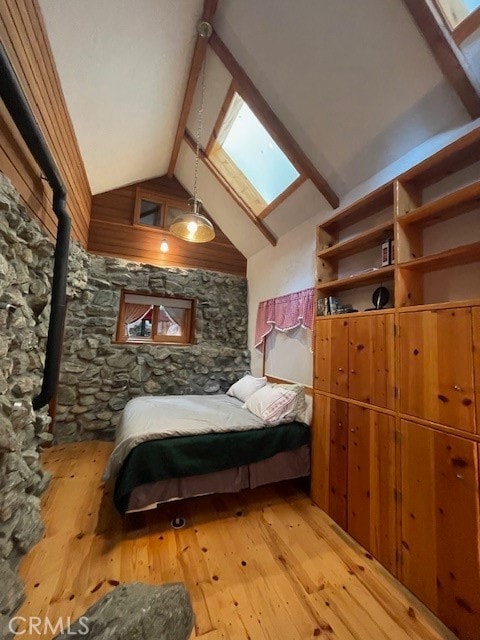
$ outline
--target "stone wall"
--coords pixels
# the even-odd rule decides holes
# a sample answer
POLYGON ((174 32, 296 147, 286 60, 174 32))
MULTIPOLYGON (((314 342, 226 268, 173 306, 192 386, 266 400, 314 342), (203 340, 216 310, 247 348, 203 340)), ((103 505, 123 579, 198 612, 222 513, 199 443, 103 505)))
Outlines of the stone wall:
POLYGON ((49 418, 45 409, 35 414, 32 408, 32 400, 40 389, 49 314, 50 279, 53 247, 40 230, 36 223, 29 219, 18 202, 18 196, 7 179, 0 172, 0 586, 0 638, 9 637, 8 624, 9 616, 17 607, 23 598, 23 588, 16 571, 20 559, 40 538, 43 531, 40 514, 40 496, 47 486, 49 478, 41 469, 39 459, 39 447, 52 439, 48 430, 49 418), (6 303, 14 306, 10 311, 4 308, 6 303))
POLYGON ((89 254, 75 244, 71 251, 67 316, 63 357, 56 411, 55 437, 58 442, 91 439, 112 439, 123 408, 129 399, 139 395, 198 394, 223 392, 249 369, 250 357, 247 347, 247 287, 245 278, 202 270, 155 267, 89 254), (196 299, 195 344, 186 346, 162 345, 114 344, 121 288, 140 293, 154 293, 170 296, 179 295, 196 299))

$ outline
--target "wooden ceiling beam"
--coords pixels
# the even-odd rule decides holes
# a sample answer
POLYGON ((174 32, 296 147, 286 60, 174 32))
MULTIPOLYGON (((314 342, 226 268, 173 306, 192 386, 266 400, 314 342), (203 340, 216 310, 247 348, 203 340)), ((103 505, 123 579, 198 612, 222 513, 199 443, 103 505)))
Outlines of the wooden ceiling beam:
POLYGON ((208 43, 232 76, 242 96, 276 142, 284 151, 300 173, 304 173, 314 184, 333 208, 337 208, 339 204, 339 199, 324 177, 320 173, 276 115, 237 61, 218 35, 214 31, 208 43))
POLYGON ((463 54, 455 42, 432 0, 403 0, 430 48, 441 70, 456 92, 472 119, 480 117, 480 101, 479 88, 477 87, 463 54))
MULTIPOLYGON (((199 148, 199 157, 205 165, 224 188, 236 203, 245 213, 257 228, 274 247, 277 243, 277 239, 271 232, 244 202, 232 188, 208 157, 203 149, 199 148)), ((186 129, 183 138, 193 151, 196 153, 196 143, 186 129)))
MULTIPOLYGON (((205 59, 208 41, 208 38, 197 35, 195 46, 185 93, 171 156, 167 174, 169 178, 173 177, 179 152, 192 104, 198 79, 205 59)), ((218 0, 205 0, 201 20, 211 22, 218 6, 218 0)))

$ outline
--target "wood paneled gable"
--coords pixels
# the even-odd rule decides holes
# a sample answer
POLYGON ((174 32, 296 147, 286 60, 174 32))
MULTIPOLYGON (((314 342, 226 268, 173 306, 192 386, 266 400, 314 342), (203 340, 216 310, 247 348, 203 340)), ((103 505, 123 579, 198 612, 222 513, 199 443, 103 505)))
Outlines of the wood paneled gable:
MULTIPOLYGON (((75 135, 63 94, 37 0, 3 0, 0 4, 0 38, 25 93, 26 98, 45 137, 48 146, 56 162, 67 189, 67 208, 72 220, 72 236, 86 247, 91 204, 91 192, 75 135)), ((0 170, 9 178, 20 195, 22 203, 52 236, 56 235, 56 218, 52 210, 51 190, 47 182, 42 179, 40 169, 32 157, 2 101, 0 101, 0 170)))
MULTIPOLYGON (((94 253, 113 256, 132 261, 163 266, 173 266, 187 268, 199 268, 241 275, 246 275, 246 259, 234 246, 217 225, 213 221, 216 237, 212 242, 199 244, 190 243, 175 237, 165 229, 151 227, 135 224, 135 207, 138 192, 149 193, 159 198, 185 204, 191 196, 175 177, 164 176, 140 182, 93 196, 88 249, 94 253), (166 254, 160 252, 160 244, 164 238, 168 240, 169 250, 166 254)), ((208 217, 209 212, 202 211, 208 217)))

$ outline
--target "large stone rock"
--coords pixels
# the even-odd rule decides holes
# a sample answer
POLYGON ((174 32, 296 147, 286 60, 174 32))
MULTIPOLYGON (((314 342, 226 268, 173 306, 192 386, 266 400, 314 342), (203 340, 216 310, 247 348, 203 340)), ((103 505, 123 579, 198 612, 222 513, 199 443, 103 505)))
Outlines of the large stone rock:
POLYGON ((23 599, 23 586, 20 579, 12 570, 8 563, 4 560, 0 560, 0 583, 2 586, 0 590, 0 614, 5 615, 17 608, 23 599))
POLYGON ((89 640, 188 640, 193 629, 194 617, 188 593, 183 585, 178 583, 157 586, 138 583, 132 583, 117 587, 89 609, 65 632, 57 636, 54 640, 70 640, 73 636, 82 637, 89 640))

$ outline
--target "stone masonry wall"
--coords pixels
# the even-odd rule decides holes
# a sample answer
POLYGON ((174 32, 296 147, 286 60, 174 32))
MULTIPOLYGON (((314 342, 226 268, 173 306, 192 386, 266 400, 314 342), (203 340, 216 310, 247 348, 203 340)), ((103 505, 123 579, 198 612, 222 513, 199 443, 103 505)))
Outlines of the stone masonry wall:
POLYGON ((62 367, 56 409, 55 440, 61 442, 90 439, 112 439, 126 401, 138 395, 199 394, 223 392, 250 368, 250 357, 247 345, 247 291, 246 278, 194 269, 162 268, 92 255, 75 245, 71 249, 68 306, 62 367), (187 346, 163 345, 114 344, 121 288, 140 293, 154 293, 170 296, 179 295, 196 299, 195 344, 187 346))
POLYGON ((49 299, 53 246, 18 203, 18 196, 7 179, 0 172, 0 586, 0 638, 10 637, 8 626, 9 617, 23 599, 23 587, 16 572, 20 558, 42 537, 43 530, 40 514, 40 496, 48 484, 49 476, 40 469, 39 454, 40 446, 51 440, 51 435, 47 432, 49 421, 46 409, 33 413, 32 400, 40 390, 49 314, 49 299), (7 312, 4 304, 12 304, 15 308, 7 312))

